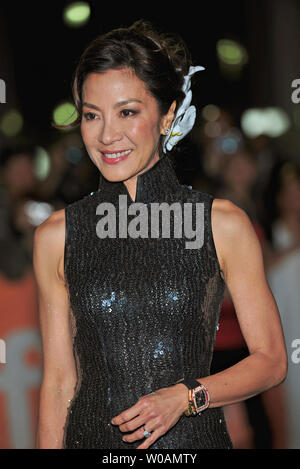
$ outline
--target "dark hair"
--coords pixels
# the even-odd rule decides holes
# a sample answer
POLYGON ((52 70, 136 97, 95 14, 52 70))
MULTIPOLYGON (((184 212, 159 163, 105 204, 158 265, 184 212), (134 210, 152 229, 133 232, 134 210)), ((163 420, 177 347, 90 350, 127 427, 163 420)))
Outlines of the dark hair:
POLYGON ((177 110, 185 96, 182 90, 184 77, 188 72, 191 61, 189 53, 184 42, 179 36, 162 34, 156 31, 150 23, 140 19, 128 28, 119 28, 95 38, 83 53, 76 68, 72 88, 74 100, 78 114, 77 119, 71 124, 64 126, 55 126, 59 128, 69 128, 78 125, 82 116, 82 89, 85 80, 90 73, 103 73, 111 69, 129 68, 134 71, 137 77, 141 79, 152 96, 156 99, 161 116, 167 113, 173 101, 176 100, 177 110))

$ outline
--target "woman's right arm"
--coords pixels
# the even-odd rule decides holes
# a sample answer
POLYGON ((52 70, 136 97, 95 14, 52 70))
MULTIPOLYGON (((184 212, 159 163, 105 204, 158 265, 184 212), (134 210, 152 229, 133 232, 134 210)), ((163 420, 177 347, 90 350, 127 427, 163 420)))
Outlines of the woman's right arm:
POLYGON ((38 289, 40 328, 41 332, 43 352, 43 377, 40 390, 39 417, 36 442, 36 449, 54 449, 62 448, 63 433, 68 407, 73 396, 76 383, 76 369, 72 347, 72 338, 69 319, 69 301, 67 289, 64 282, 63 272, 65 234, 65 211, 63 209, 52 213, 48 219, 36 228, 34 235, 34 241, 33 260, 35 276, 38 289))

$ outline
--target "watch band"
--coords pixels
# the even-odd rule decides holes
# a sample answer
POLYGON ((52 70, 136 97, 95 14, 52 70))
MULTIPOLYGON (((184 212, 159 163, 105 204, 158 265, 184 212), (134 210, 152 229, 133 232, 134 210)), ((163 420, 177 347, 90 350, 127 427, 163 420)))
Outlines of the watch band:
POLYGON ((194 389, 196 387, 200 386, 200 384, 196 379, 192 378, 184 378, 175 382, 177 383, 175 384, 181 383, 187 386, 188 389, 194 389))
POLYGON ((195 415, 199 414, 209 406, 210 401, 210 397, 208 392, 204 385, 195 379, 191 378, 183 378, 175 382, 175 384, 183 383, 188 389, 188 409, 184 412, 186 416, 195 415), (197 406, 195 397, 200 391, 205 398, 205 402, 202 406, 198 407, 197 406))

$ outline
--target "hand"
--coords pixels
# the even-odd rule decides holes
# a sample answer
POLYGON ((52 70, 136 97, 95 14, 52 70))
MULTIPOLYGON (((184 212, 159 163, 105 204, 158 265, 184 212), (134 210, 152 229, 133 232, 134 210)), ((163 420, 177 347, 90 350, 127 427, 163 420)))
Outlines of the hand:
POLYGON ((187 408, 188 400, 188 392, 185 385, 180 383, 173 386, 162 388, 150 394, 141 397, 136 404, 131 407, 112 419, 112 424, 119 425, 120 431, 125 432, 133 431, 133 433, 124 436, 122 441, 131 442, 145 438, 143 434, 145 428, 151 435, 136 449, 146 449, 171 428, 173 427, 187 408))

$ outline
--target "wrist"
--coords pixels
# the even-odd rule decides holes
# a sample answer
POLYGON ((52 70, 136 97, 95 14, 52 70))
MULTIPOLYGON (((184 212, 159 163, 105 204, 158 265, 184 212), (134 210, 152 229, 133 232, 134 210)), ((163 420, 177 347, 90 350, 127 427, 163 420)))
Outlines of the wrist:
POLYGON ((181 401, 182 405, 180 407, 181 412, 183 415, 186 411, 188 407, 188 390, 186 386, 182 383, 179 383, 174 385, 174 388, 177 388, 179 392, 179 390, 180 390, 182 398, 181 397, 181 401))

